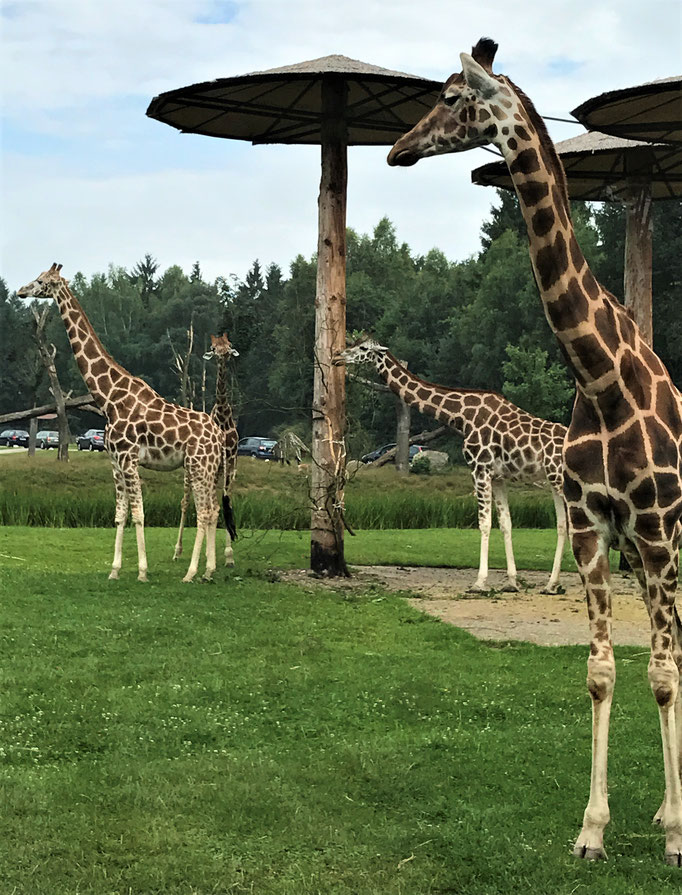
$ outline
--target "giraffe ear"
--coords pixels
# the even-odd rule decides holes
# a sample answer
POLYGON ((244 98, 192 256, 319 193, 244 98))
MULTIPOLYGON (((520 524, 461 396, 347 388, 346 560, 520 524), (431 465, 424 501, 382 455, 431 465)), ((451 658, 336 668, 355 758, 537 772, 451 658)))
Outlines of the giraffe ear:
POLYGON ((499 85, 496 80, 487 73, 484 68, 467 53, 461 53, 460 57, 462 65, 462 71, 467 85, 477 93, 482 99, 489 99, 497 93, 499 85))

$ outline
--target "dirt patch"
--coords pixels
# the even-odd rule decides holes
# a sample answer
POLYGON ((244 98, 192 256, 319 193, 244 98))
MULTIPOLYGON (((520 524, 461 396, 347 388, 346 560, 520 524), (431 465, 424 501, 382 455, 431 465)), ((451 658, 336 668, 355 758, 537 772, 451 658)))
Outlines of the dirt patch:
MULTIPOLYGON (((558 595, 543 594, 538 591, 547 583, 547 572, 519 571, 520 593, 509 594, 500 592, 504 579, 503 571, 491 571, 489 578, 491 590, 487 595, 466 593, 475 578, 476 570, 402 566, 362 566, 353 569, 353 578, 344 582, 334 579, 333 586, 354 588, 376 583, 392 591, 403 592, 411 606, 465 630, 482 639, 522 640, 544 645, 589 644, 589 632, 583 587, 577 573, 563 573, 561 582, 566 592, 558 595)), ((650 642, 650 623, 634 579, 614 572, 612 577, 613 593, 613 643, 648 646, 650 642)), ((285 574, 286 579, 313 584, 317 581, 302 570, 285 574)))

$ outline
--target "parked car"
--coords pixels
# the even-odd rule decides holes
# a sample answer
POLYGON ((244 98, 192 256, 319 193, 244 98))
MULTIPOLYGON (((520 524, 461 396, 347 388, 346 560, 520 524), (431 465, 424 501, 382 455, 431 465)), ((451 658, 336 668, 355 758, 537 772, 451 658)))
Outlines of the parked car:
POLYGON ((237 451, 238 455, 245 455, 257 458, 270 460, 274 459, 274 455, 273 450, 276 444, 276 440, 260 437, 246 437, 239 440, 237 451))
POLYGON ((104 430, 94 429, 89 429, 82 435, 77 437, 76 442, 79 451, 85 450, 94 451, 101 451, 105 450, 104 439, 104 430))
POLYGON ((36 448, 47 449, 59 446, 59 435, 58 431, 45 430, 37 432, 36 438, 36 448))
MULTIPOLYGON (((361 462, 366 463, 371 463, 378 459, 388 451, 396 447, 396 443, 388 443, 366 454, 361 457, 361 462)), ((421 445, 410 445, 409 452, 409 461, 411 462, 417 453, 421 452, 425 448, 421 445)))
POLYGON ((0 432, 0 445, 28 447, 29 435, 28 431, 19 429, 8 429, 0 432))

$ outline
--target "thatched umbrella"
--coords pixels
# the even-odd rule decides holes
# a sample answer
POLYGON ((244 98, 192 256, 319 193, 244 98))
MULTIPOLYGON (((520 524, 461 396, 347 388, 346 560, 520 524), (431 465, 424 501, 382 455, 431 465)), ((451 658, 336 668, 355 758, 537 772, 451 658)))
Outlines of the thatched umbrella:
MULTIPOLYGON (((616 201, 624 203, 626 211, 625 275, 624 281, 625 304, 631 307, 642 333, 650 345, 652 341, 652 233, 651 202, 682 196, 682 144, 652 144, 591 132, 559 143, 556 147, 566 172, 570 198, 591 201, 616 201)), ((505 161, 490 163, 472 171, 473 183, 514 189, 505 161)))
POLYGON ((345 386, 344 368, 332 366, 332 355, 345 347, 345 293, 347 145, 392 145, 397 137, 412 127, 434 104, 442 85, 438 82, 374 66, 337 54, 289 66, 192 85, 163 93, 152 101, 146 114, 184 132, 247 140, 253 143, 321 144, 321 171, 319 202, 318 264, 317 278, 314 392, 313 396, 311 566, 314 572, 328 576, 348 574, 343 549, 345 386))
POLYGON ((671 142, 682 143, 682 76, 675 76, 632 87, 607 92, 587 100, 571 113, 590 130, 595 130, 615 136, 652 142, 671 142))

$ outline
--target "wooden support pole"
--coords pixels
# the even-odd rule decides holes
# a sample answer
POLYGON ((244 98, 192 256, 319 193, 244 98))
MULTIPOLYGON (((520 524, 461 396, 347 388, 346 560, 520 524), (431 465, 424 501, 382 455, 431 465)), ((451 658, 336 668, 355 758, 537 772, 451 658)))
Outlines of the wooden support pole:
POLYGON ((318 205, 318 260, 315 308, 315 344, 312 424, 311 491, 312 506, 311 523, 311 570, 320 576, 333 577, 349 575, 344 556, 343 524, 345 464, 345 367, 331 365, 334 354, 345 347, 346 319, 346 202, 347 180, 347 137, 344 117, 348 87, 342 78, 326 75, 322 81, 323 112, 321 150, 321 178, 318 205))

